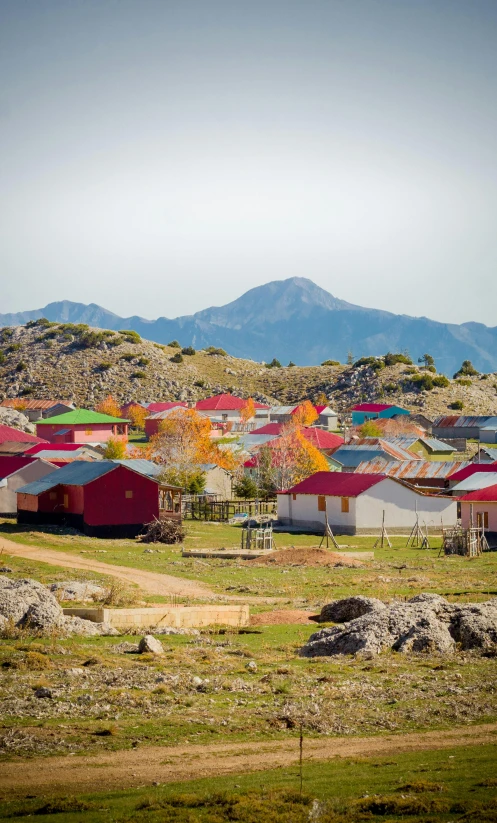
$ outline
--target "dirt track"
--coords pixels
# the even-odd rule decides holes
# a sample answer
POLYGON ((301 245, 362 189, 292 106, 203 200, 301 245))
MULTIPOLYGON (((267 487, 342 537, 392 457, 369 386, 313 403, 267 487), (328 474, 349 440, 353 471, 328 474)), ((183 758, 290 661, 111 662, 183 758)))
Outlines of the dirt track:
POLYGON ((130 584, 136 584, 144 591, 154 595, 169 596, 173 595, 185 597, 208 599, 213 599, 217 597, 210 588, 194 580, 182 579, 170 575, 146 571, 129 567, 113 565, 85 556, 79 556, 55 550, 32 546, 18 544, 0 536, 0 549, 10 555, 22 557, 56 566, 98 572, 118 579, 130 584))
MULTIPOLYGON (((255 771, 290 766, 298 761, 298 740, 294 738, 290 740, 232 744, 165 747, 149 747, 105 753, 92 757, 53 757, 5 762, 0 767, 0 798, 5 799, 33 794, 82 793, 151 785, 155 782, 164 783, 255 771)), ((497 743, 497 723, 478 726, 467 726, 449 730, 371 737, 322 738, 304 741, 304 756, 306 761, 346 757, 384 756, 404 752, 442 749, 457 746, 497 743)))

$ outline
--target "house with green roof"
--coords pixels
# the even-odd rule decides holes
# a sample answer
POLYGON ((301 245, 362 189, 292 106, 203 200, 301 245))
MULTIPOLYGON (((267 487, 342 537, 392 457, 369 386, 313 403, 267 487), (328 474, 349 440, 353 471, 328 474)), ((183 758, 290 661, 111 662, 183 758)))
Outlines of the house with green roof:
POLYGON ((128 419, 116 417, 85 409, 77 409, 55 416, 37 422, 37 435, 50 443, 106 443, 111 437, 126 443, 128 440, 128 419))

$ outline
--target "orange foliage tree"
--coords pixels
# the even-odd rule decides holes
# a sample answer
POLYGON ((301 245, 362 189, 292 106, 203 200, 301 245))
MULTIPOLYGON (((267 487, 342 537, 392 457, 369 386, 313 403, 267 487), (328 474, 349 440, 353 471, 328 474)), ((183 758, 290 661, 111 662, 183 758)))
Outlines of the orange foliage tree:
POLYGON ((110 437, 106 444, 103 454, 104 459, 110 460, 114 459, 118 460, 126 458, 127 454, 126 444, 122 441, 114 437, 110 437))
POLYGON ((95 411, 104 414, 114 417, 122 417, 122 413, 118 404, 114 397, 110 393, 105 399, 95 406, 95 411))
POLYGON ((319 471, 329 471, 329 465, 324 455, 304 437, 300 430, 295 428, 285 429, 283 435, 262 447, 257 454, 257 463, 259 471, 259 485, 265 492, 285 490, 319 471))
POLYGON ((243 423, 247 422, 255 416, 255 406, 253 398, 249 397, 242 408, 240 412, 241 419, 243 423))
POLYGON ((134 404, 129 406, 127 412, 127 418, 131 421, 131 425, 135 428, 142 430, 144 430, 145 420, 148 416, 148 412, 146 408, 138 404, 134 404))
POLYGON ((294 426, 302 427, 303 426, 310 426, 318 418, 318 414, 314 406, 309 400, 305 400, 302 404, 300 404, 292 416, 292 422, 294 426))
POLYGON ((150 446, 153 459, 164 467, 161 477, 164 481, 187 489, 198 486, 198 479, 202 472, 202 464, 214 463, 229 470, 236 469, 236 458, 228 451, 221 450, 210 440, 211 424, 208 418, 201 416, 193 409, 177 409, 162 421, 159 432, 150 439, 150 446))

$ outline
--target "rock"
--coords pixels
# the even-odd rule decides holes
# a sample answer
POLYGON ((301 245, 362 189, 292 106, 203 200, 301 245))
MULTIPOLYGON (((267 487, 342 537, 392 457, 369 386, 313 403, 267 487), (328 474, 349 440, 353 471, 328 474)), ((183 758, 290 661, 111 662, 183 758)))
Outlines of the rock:
POLYGON ((381 601, 377 599, 360 595, 334 601, 322 607, 318 622, 329 622, 342 623, 347 622, 377 610, 385 608, 385 604, 381 601))
POLYGON ((57 582, 52 584, 48 587, 50 591, 56 595, 59 600, 66 601, 75 601, 79 602, 92 601, 103 599, 107 595, 107 590, 103 587, 93 583, 85 581, 65 581, 63 582, 57 582))
POLYGON ((160 655, 164 654, 164 649, 162 643, 158 640, 152 635, 145 635, 140 641, 138 646, 138 650, 141 654, 145 653, 149 653, 153 654, 160 655))
POLYGON ((192 679, 191 683, 193 688, 197 689, 201 688, 203 684, 203 680, 199 677, 195 675, 192 679))
POLYGON ((5 566, 1 567, 0 568, 0 574, 12 573, 13 569, 9 567, 5 566))
POLYGON ((74 616, 69 616, 64 618, 63 630, 65 635, 100 636, 117 636, 120 634, 118 630, 110 624, 105 622, 100 623, 87 620, 74 616))
POLYGON ((0 407, 0 425, 3 425, 11 427, 27 433, 36 434, 36 428, 34 424, 29 421, 28 417, 21 412, 11 408, 5 407, 0 407))
POLYGON ((246 664, 246 668, 249 672, 254 673, 256 673, 258 669, 257 665, 255 661, 251 660, 246 664))
POLYGON ((39 687, 41 688, 37 688, 34 692, 34 697, 39 698, 52 699, 53 697, 52 691, 48 688, 44 687, 39 687))
POLYGON ((440 595, 422 594, 415 597, 406 603, 394 603, 351 620, 344 625, 322 629, 311 636, 308 642, 300 651, 300 655, 306 657, 352 654, 366 656, 378 654, 386 649, 406 653, 449 653, 454 651, 458 642, 462 649, 475 649, 488 653, 497 653, 497 599, 485 603, 458 605, 450 604, 440 595))

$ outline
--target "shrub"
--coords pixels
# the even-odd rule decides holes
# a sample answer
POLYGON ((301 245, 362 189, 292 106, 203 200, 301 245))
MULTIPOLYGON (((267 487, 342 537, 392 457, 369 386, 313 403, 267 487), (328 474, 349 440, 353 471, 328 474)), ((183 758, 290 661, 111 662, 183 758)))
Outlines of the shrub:
POLYGON ((459 370, 454 375, 455 379, 461 376, 478 376, 479 372, 475 368, 470 360, 464 360, 459 370))
POLYGON ((472 381, 470 379, 462 378, 458 378, 455 382, 459 385, 467 387, 469 387, 472 385, 472 381))
POLYGON ((368 366, 374 371, 379 371, 385 367, 384 359, 370 356, 361 358, 353 363, 353 367, 356 368, 362 366, 368 366))
POLYGON ((426 373, 411 376, 410 381, 414 386, 416 388, 421 391, 431 391, 434 386, 434 381, 431 373, 426 373))
POLYGON ((181 347, 180 343, 176 340, 174 340, 167 344, 169 348, 181 348, 181 347))
POLYGON ((26 324, 26 328, 37 327, 42 327, 47 328, 54 325, 57 325, 57 323, 50 321, 46 317, 42 317, 36 320, 30 321, 26 324))
POLYGON ((80 323, 81 324, 65 323, 64 324, 60 324, 59 329, 63 332, 70 333, 77 336, 84 333, 89 330, 88 324, 80 323))
POLYGON ((464 404, 462 400, 457 400, 450 403, 448 407, 454 410, 461 410, 464 408, 464 404))
POLYGON ((338 366, 340 365, 340 361, 334 360, 326 360, 321 363, 322 366, 338 366))
POLYGON ((194 382, 194 386, 201 388, 204 388, 206 384, 204 380, 200 379, 194 382))
POLYGON ((435 387, 444 388, 449 387, 450 383, 449 379, 444 375, 438 375, 433 378, 433 384, 435 387))
POLYGON ((404 354, 400 353, 390 353, 390 352, 385 355, 384 361, 386 366, 392 366, 396 364, 401 363, 408 365, 412 365, 412 361, 411 358, 404 354))
POLYGON ((79 340, 79 344, 84 348, 97 348, 102 342, 106 342, 107 335, 103 332, 87 331, 80 335, 79 340))
POLYGON ((101 362, 98 367, 101 371, 105 371, 109 370, 112 366, 112 363, 108 361, 104 361, 106 362, 101 362))
POLYGON ((265 364, 267 368, 281 368, 281 364, 280 361, 275 358, 273 358, 273 360, 269 363, 267 363, 265 364))
POLYGON ((135 359, 135 355, 132 353, 128 353, 121 355, 120 359, 126 361, 126 362, 130 362, 134 360, 135 359))
POLYGON ((425 367, 427 371, 432 372, 430 373, 436 374, 437 370, 435 366, 434 365, 430 365, 426 367, 425 367))
POLYGON ((395 392, 398 388, 397 384, 393 383, 388 383, 383 386, 385 392, 390 393, 395 392))
POLYGON ((287 367, 289 368, 291 367, 295 367, 295 363, 292 361, 289 362, 287 367))
POLYGON ((13 353, 20 350, 23 346, 19 343, 9 345, 6 349, 7 353, 13 353))
POLYGON ((235 484, 234 489, 235 494, 238 498, 247 499, 255 499, 258 494, 258 489, 257 485, 253 479, 246 475, 244 475, 239 482, 235 484))
POLYGON ((26 363, 27 362, 20 360, 16 367, 16 372, 21 372, 27 370, 28 367, 26 363))
POLYGON ((109 346, 116 347, 122 344, 124 341, 122 337, 118 335, 114 335, 114 336, 108 339, 107 341, 107 345, 109 346))
POLYGON ((142 356, 138 359, 137 364, 140 366, 145 366, 149 365, 150 361, 150 359, 142 356))
POLYGON ((227 354, 225 350, 221 348, 217 348, 213 346, 211 346, 203 350, 206 352, 206 353, 213 356, 217 355, 218 356, 226 356, 226 353, 227 354))
POLYGON ((170 362, 175 363, 181 363, 183 362, 183 358, 182 354, 178 352, 170 358, 170 362))
POLYGON ((125 337, 127 342, 135 344, 139 344, 141 341, 141 337, 136 331, 132 330, 119 330, 119 333, 125 337))
POLYGON ((131 374, 131 378, 135 378, 140 379, 146 378, 147 374, 143 371, 139 370, 137 371, 136 371, 131 374))
POLYGON ((191 346, 181 348, 181 352, 183 355, 192 356, 196 354, 196 350, 191 346))
POLYGON ((0 365, 2 365, 5 361, 6 360, 5 355, 3 351, 0 351, 0 365))

